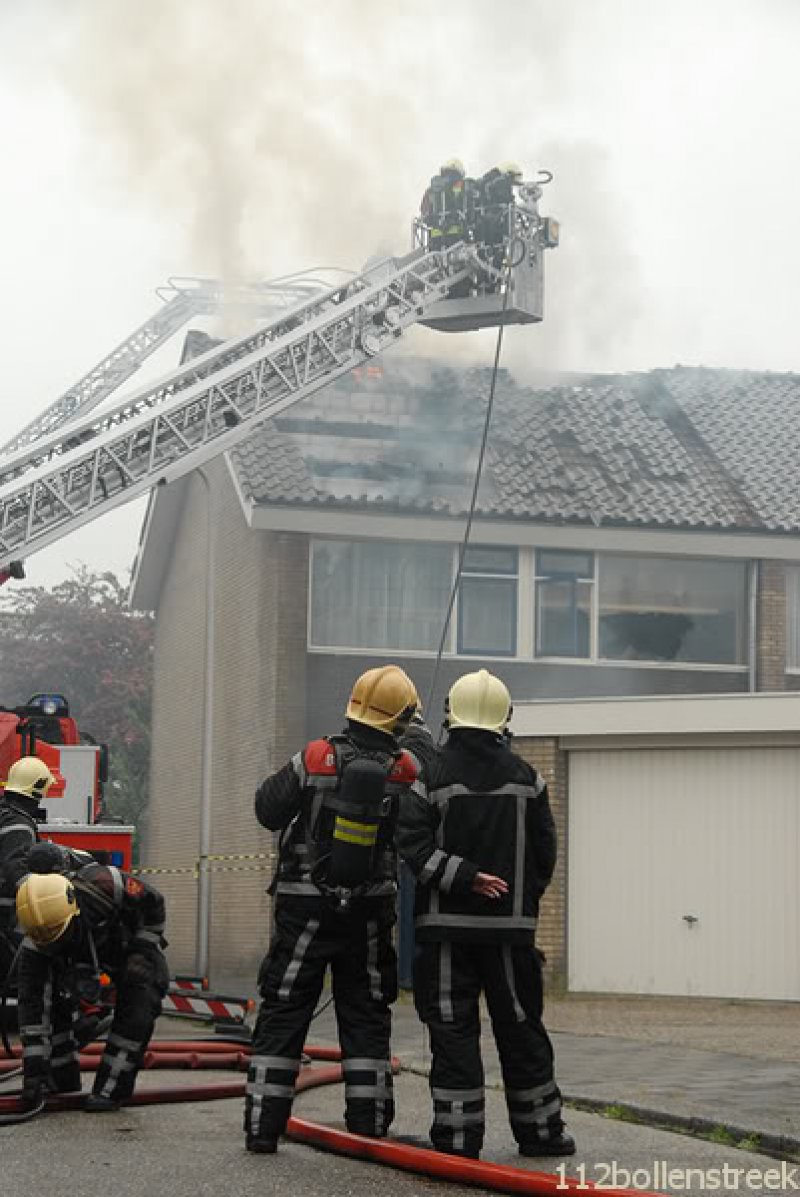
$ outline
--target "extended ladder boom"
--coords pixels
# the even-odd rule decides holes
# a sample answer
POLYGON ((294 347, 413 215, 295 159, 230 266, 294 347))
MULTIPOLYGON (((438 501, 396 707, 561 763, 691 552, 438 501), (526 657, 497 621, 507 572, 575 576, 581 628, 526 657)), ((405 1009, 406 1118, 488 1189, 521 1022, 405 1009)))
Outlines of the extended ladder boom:
POLYGON ((159 291, 167 301, 161 308, 108 354, 94 367, 0 449, 0 458, 14 454, 68 423, 88 414, 107 399, 125 382, 134 375, 144 362, 191 318, 212 313, 226 303, 249 310, 271 312, 290 303, 295 304, 318 292, 324 285, 317 279, 292 276, 274 282, 247 287, 226 287, 213 280, 175 279, 159 291))
POLYGON ((221 345, 92 419, 72 420, 61 435, 42 436, 33 446, 0 463, 0 563, 32 554, 109 511, 150 490, 154 485, 174 480, 245 439, 255 427, 349 371, 399 339, 405 329, 422 318, 456 284, 475 274, 480 265, 472 249, 460 244, 440 252, 417 251, 398 261, 390 258, 244 338, 221 345))

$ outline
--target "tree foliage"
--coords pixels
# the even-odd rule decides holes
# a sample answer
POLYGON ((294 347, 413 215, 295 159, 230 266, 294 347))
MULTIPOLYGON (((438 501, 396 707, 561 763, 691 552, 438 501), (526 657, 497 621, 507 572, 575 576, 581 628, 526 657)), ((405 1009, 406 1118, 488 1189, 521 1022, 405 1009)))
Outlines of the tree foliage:
POLYGON ((96 573, 83 567, 73 570, 74 576, 49 590, 39 587, 6 586, 0 616, 0 705, 22 705, 33 693, 46 691, 64 694, 81 731, 108 745, 110 757, 109 784, 105 793, 108 811, 141 828, 146 807, 150 748, 150 717, 153 646, 153 619, 127 609, 127 589, 113 573, 96 573))

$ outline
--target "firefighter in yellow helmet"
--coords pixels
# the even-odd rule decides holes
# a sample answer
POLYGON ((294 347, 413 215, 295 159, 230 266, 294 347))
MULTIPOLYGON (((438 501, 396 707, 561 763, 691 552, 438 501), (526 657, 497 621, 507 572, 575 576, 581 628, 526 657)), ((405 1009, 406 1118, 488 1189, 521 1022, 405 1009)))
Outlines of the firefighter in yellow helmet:
POLYGON ((16 896, 16 908, 20 923, 31 942, 43 947, 50 947, 60 940, 63 942, 79 912, 74 885, 60 872, 56 870, 46 873, 32 872, 23 879, 16 896))
POLYGON ((80 854, 43 844, 51 852, 36 850, 38 871, 31 872, 21 881, 16 898, 17 919, 25 936, 18 960, 18 1013, 24 1072, 23 1100, 29 1108, 37 1105, 46 1091, 73 1092, 81 1090, 77 1031, 78 998, 74 979, 79 975, 98 981, 101 970, 111 976, 115 993, 114 1014, 105 1050, 84 1107, 89 1112, 114 1111, 130 1097, 170 979, 164 953, 165 900, 158 890, 141 880, 80 854))
POLYGON ((442 163, 438 174, 433 177, 423 196, 420 211, 422 220, 428 230, 428 246, 434 250, 445 248, 463 239, 466 233, 467 219, 466 209, 468 188, 463 162, 458 158, 451 158, 442 163))
POLYGON ((573 1154, 576 1143, 563 1127, 561 1097, 554 1078, 552 1046, 542 1023, 542 962, 533 948, 539 900, 551 878, 556 860, 556 836, 544 778, 509 748, 506 733, 512 710, 510 693, 501 679, 482 669, 457 679, 446 701, 447 740, 425 771, 426 794, 412 793, 403 802, 399 830, 399 852, 416 877, 415 915, 418 956, 415 965, 415 1004, 430 1034, 432 1061, 430 1081, 434 1109, 431 1137, 435 1149, 477 1158, 484 1140, 483 1068, 480 1051, 480 995, 484 993, 500 1058, 511 1131, 523 1156, 573 1154))
POLYGON ((258 977, 262 1001, 256 1023, 246 1096, 244 1126, 248 1151, 274 1153, 289 1116, 304 1043, 328 965, 331 970, 345 1081, 345 1118, 349 1131, 379 1137, 386 1135, 394 1113, 390 1056, 391 1004, 397 996, 397 966, 392 940, 397 888, 395 833, 400 798, 419 784, 414 760, 397 744, 419 702, 414 684, 400 667, 389 665, 368 670, 355 681, 347 706, 344 733, 309 742, 290 762, 258 786, 255 811, 260 824, 281 834, 278 867, 269 892, 275 896, 275 929, 258 977))
POLYGON ((30 852, 39 839, 37 825, 45 818, 40 804, 56 779, 47 764, 37 756, 25 756, 11 766, 0 803, 0 984, 7 973, 16 946, 14 928, 16 923, 15 900, 17 884, 27 872, 30 852))

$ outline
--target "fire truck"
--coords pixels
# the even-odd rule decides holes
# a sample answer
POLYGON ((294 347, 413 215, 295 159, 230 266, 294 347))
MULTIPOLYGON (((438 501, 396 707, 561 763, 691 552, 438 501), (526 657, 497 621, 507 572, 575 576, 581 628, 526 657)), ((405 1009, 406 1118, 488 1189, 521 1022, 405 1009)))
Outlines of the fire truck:
POLYGON ((108 863, 127 869, 131 868, 134 827, 109 820, 104 806, 104 788, 108 780, 108 748, 80 729, 70 711, 67 699, 59 693, 36 693, 25 704, 12 708, 0 708, 0 779, 7 778, 10 767, 23 756, 35 755, 44 761, 57 779, 42 804, 47 819, 38 826, 41 837, 70 847, 103 854, 108 863))

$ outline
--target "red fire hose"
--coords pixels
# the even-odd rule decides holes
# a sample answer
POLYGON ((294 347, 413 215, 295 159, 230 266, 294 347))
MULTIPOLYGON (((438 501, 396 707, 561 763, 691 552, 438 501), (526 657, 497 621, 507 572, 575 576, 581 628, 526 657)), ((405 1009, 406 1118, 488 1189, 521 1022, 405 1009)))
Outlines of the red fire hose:
MULTIPOLYGON (((285 1131, 288 1138, 338 1154, 379 1163, 418 1174, 505 1193, 535 1195, 578 1194, 597 1189, 591 1182, 570 1178, 450 1155, 385 1139, 370 1139, 292 1116, 285 1131)), ((145 1057, 145 1069, 201 1069, 224 1068, 246 1071, 249 1059, 249 1048, 222 1041, 153 1040, 145 1057)), ((137 1090, 127 1104, 142 1105, 214 1100, 245 1096, 244 1080, 219 1083, 137 1090)), ((308 1047, 304 1050, 310 1059, 327 1063, 325 1067, 302 1067, 297 1082, 297 1092, 342 1080, 341 1054, 338 1048, 308 1047)), ((46 1110, 73 1110, 82 1108, 86 1094, 48 1095, 46 1110)), ((81 1069, 96 1069, 105 1044, 90 1044, 81 1051, 81 1069)), ((19 1096, 0 1096, 0 1115, 23 1113, 19 1096)), ((639 1190, 602 1187, 606 1197, 658 1197, 639 1190)), ((16 1068, 21 1049, 15 1048, 12 1059, 0 1054, 0 1073, 16 1068)), ((392 1058, 393 1072, 400 1072, 399 1060, 392 1058)))

